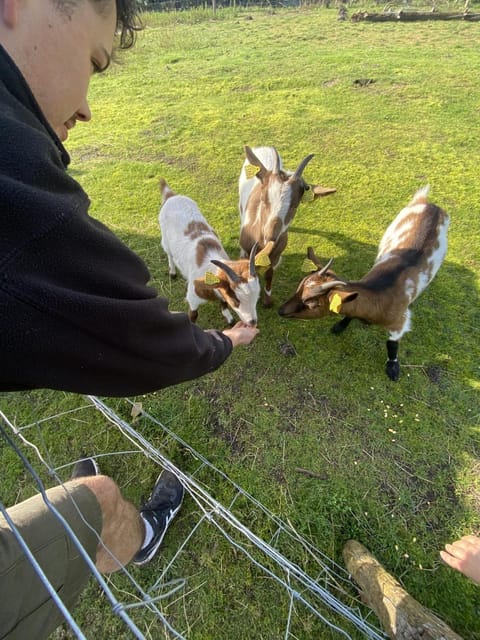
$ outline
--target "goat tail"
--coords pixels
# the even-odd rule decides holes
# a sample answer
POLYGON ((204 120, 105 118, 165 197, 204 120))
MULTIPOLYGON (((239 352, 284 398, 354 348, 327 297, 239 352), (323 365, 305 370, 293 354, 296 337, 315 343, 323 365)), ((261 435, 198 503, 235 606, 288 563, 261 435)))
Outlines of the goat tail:
POLYGON ((409 204, 409 206, 412 206, 418 204, 427 204, 428 200, 427 197, 430 189, 430 185, 427 184, 416 192, 413 198, 409 204))
POLYGON ((162 204, 170 197, 174 195, 175 195, 175 193, 169 186, 164 178, 160 178, 159 183, 159 187, 162 198, 162 204))

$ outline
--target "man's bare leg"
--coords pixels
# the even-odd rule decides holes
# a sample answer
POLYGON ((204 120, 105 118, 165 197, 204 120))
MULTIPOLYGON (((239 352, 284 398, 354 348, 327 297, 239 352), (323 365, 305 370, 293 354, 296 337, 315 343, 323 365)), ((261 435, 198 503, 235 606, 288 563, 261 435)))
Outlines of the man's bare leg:
POLYGON ((106 475, 84 477, 71 482, 85 484, 95 495, 102 511, 103 523, 101 535, 102 543, 97 546, 96 567, 103 573, 111 573, 118 570, 129 562, 140 548, 145 537, 145 528, 137 508, 131 503, 123 498, 119 489, 115 482, 106 475))

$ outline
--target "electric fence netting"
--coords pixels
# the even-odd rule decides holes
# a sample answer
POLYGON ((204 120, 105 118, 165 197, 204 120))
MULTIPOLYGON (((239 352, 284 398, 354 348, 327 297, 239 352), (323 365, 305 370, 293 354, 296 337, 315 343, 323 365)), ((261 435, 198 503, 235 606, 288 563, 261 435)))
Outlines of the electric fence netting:
MULTIPOLYGON (((289 640, 304 638, 368 638, 381 640, 387 637, 371 621, 347 572, 298 533, 290 522, 284 522, 153 416, 131 401, 123 400, 120 408, 94 396, 76 397, 75 407, 24 425, 13 407, 0 407, 0 427, 3 443, 22 464, 23 483, 27 478, 55 513, 54 507, 48 503, 45 487, 65 483, 76 461, 69 459, 70 430, 85 430, 85 424, 96 426, 85 434, 85 445, 100 464, 111 456, 117 456, 126 472, 119 488, 128 492, 128 460, 130 456, 144 456, 148 464, 174 472, 185 486, 184 507, 169 532, 169 541, 146 571, 131 565, 108 577, 99 573, 65 520, 61 522, 88 563, 106 613, 122 629, 117 638, 201 638, 212 637, 202 626, 202 609, 209 601, 203 594, 212 590, 223 592, 224 610, 219 612, 215 637, 221 639, 225 616, 240 616, 251 621, 251 637, 283 638, 289 640), (172 450, 181 450, 188 473, 171 462, 172 450), (47 444, 54 433, 61 434, 63 446, 53 452, 47 444), (226 558, 235 566, 234 579, 225 566, 226 558), (259 635, 255 630, 260 619, 266 630, 259 635), (95 448, 95 437, 101 438, 102 448, 95 448), (200 535, 207 527, 209 535, 200 535)), ((90 638, 88 624, 75 620, 76 611, 68 611, 11 521, 0 495, 0 509, 40 578, 64 616, 74 638, 90 638)))

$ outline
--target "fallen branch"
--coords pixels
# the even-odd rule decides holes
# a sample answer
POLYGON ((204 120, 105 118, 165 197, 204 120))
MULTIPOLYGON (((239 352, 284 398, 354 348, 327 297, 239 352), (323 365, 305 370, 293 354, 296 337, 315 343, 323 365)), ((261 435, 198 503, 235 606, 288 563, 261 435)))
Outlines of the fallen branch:
POLYGON ((359 12, 352 15, 351 20, 355 22, 362 21, 379 22, 396 21, 416 21, 439 20, 455 20, 476 21, 480 21, 480 13, 458 13, 434 12, 407 12, 400 10, 396 12, 380 13, 359 12))
POLYGON ((344 545, 343 554, 346 567, 354 579, 359 584, 364 599, 368 605, 376 614, 385 632, 394 640, 462 640, 460 636, 453 631, 439 618, 408 594, 394 577, 390 575, 369 551, 357 541, 350 540, 344 545))

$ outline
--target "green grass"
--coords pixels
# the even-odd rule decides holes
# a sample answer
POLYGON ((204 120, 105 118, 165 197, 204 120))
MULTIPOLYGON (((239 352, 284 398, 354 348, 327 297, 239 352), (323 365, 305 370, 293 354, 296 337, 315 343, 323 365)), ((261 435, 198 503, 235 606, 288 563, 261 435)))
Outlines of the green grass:
MULTIPOLYGON (((367 546, 420 602, 435 612, 466 639, 480 639, 480 599, 478 587, 441 564, 437 551, 458 536, 480 530, 479 291, 480 258, 478 117, 480 100, 478 24, 443 22, 366 24, 337 21, 336 9, 226 11, 146 15, 148 27, 122 64, 92 81, 90 103, 94 118, 90 126, 77 126, 69 141, 73 173, 92 198, 92 215, 101 219, 145 259, 152 273, 152 282, 175 310, 186 310, 184 282, 168 280, 166 258, 161 249, 157 217, 159 205, 158 178, 165 177, 173 189, 195 199, 233 257, 238 251, 237 179, 243 160, 243 145, 274 144, 292 170, 307 153, 316 153, 304 174, 307 180, 338 188, 336 194, 315 203, 302 204, 291 227, 289 244, 274 280, 274 310, 259 309, 260 335, 252 346, 238 349, 221 369, 204 378, 140 398, 144 407, 253 495, 340 564, 342 545, 352 536, 367 546), (328 332, 334 321, 282 321, 275 310, 294 290, 308 244, 323 258, 335 257, 334 269, 345 278, 360 277, 372 265, 383 230, 419 187, 429 182, 432 200, 451 213, 449 253, 435 280, 413 306, 413 330, 400 342, 401 379, 394 385, 384 375, 386 334, 379 328, 354 324, 340 337, 328 332), (364 88, 353 84, 359 77, 376 80, 364 88), (294 344, 296 356, 285 355, 284 343, 294 344)), ((282 638, 274 590, 237 559, 231 549, 199 531, 198 553, 183 559, 182 576, 210 576, 209 590, 198 592, 189 638, 282 638), (242 575, 249 615, 231 593, 242 575), (248 582, 259 590, 254 600, 248 582)), ((112 431, 96 433, 96 422, 71 427, 65 419, 65 432, 45 430, 44 445, 56 462, 75 457, 91 445, 96 452, 120 450, 124 445, 112 431)), ((47 393, 3 395, 1 403, 22 424, 83 401, 78 397, 47 393)), ((135 503, 147 490, 157 470, 140 456, 110 456, 103 465, 135 503)), ((11 504, 32 490, 15 455, 5 446, 0 451, 3 499, 11 504)), ((102 601, 92 584, 79 609, 92 637, 123 637, 119 625, 106 626, 102 601)), ((330 632, 307 619, 295 629, 298 638, 331 638, 330 632)), ((207 305, 200 308, 200 326, 223 328, 219 307, 207 305)), ((196 520, 194 506, 187 501, 178 525, 184 532, 196 520)), ((193 462, 170 444, 171 457, 189 472, 193 462)), ((156 574, 154 566, 143 570, 146 581, 156 574)), ((148 427, 145 433, 157 447, 156 433, 148 427)), ((148 630, 152 638, 164 637, 160 630, 148 630)))

